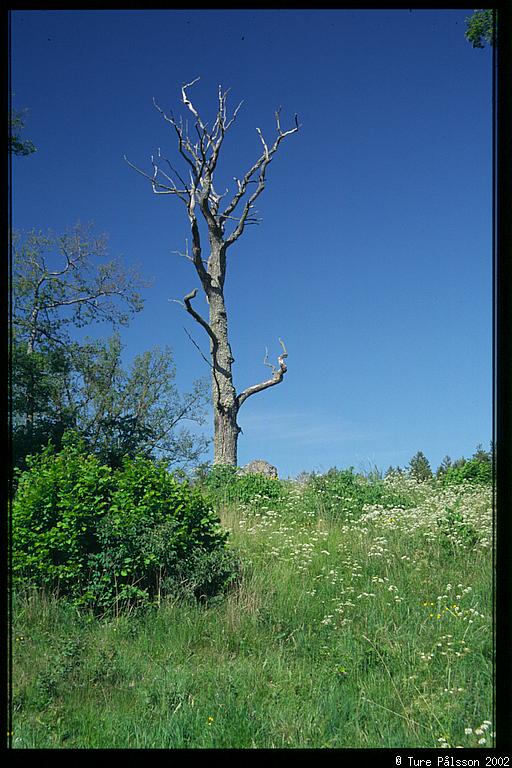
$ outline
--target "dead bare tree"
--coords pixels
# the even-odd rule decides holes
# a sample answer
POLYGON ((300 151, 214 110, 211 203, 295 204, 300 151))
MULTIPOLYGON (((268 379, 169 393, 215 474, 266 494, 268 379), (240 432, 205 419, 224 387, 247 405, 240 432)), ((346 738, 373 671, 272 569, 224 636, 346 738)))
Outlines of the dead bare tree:
POLYGON ((175 134, 179 153, 186 166, 186 172, 180 173, 158 149, 157 155, 151 157, 152 173, 146 173, 125 158, 129 165, 150 181, 154 193, 174 195, 180 199, 186 207, 192 235, 192 255, 187 250, 183 255, 194 265, 209 306, 209 320, 204 319, 192 305, 198 289, 191 290, 180 303, 209 336, 212 378, 212 395, 214 415, 214 464, 236 465, 239 428, 236 418, 241 405, 252 395, 280 383, 287 370, 285 360, 287 353, 284 343, 279 339, 283 351, 278 358, 278 367, 268 364, 266 354, 264 363, 272 369, 272 377, 237 393, 233 383, 232 366, 234 361, 228 337, 228 318, 224 294, 228 250, 242 235, 246 226, 258 222, 254 208, 255 202, 265 188, 267 169, 283 140, 300 129, 296 114, 292 129, 282 130, 279 110, 275 112, 277 136, 271 145, 266 142, 260 129, 256 128, 262 147, 260 156, 242 178, 234 178, 238 189, 224 208, 221 203, 228 193, 218 194, 214 187, 214 176, 225 135, 235 120, 242 104, 242 101, 228 118, 227 105, 228 90, 218 89, 218 106, 215 120, 211 128, 204 122, 188 95, 188 89, 200 79, 196 79, 181 88, 181 101, 193 117, 193 135, 187 122, 168 114, 153 102, 175 134), (209 257, 204 260, 198 220, 198 211, 206 224, 209 244, 209 257))

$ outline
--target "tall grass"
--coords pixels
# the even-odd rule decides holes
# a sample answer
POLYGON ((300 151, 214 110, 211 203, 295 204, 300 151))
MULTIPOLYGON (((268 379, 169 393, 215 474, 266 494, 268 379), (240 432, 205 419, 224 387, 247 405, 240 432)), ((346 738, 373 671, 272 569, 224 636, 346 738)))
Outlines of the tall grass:
POLYGON ((318 748, 492 746, 492 543, 491 490, 467 485, 444 489, 434 481, 419 483, 406 477, 391 477, 384 481, 334 476, 330 480, 282 483, 280 496, 255 495, 241 502, 223 497, 217 508, 244 565, 237 583, 225 597, 206 604, 169 600, 159 607, 100 621, 47 594, 29 593, 17 595, 14 607, 13 747, 160 748, 318 748))

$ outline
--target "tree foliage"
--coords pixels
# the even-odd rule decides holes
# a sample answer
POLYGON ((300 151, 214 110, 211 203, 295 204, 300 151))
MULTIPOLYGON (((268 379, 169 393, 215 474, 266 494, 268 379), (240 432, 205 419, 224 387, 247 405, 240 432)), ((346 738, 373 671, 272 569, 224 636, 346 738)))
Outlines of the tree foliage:
POLYGON ((491 463, 479 461, 478 459, 472 458, 460 466, 456 467, 452 466, 445 472, 442 479, 444 484, 449 485, 459 485, 465 482, 487 485, 491 485, 493 476, 491 463))
POLYGON ((10 392, 13 445, 13 466, 25 466, 25 457, 29 454, 36 452, 50 440, 56 445, 60 444, 64 430, 75 425, 75 409, 67 387, 72 369, 69 350, 64 347, 39 349, 29 354, 26 345, 20 343, 14 338, 11 344, 11 361, 12 379, 10 392))
POLYGON ((466 18, 466 31, 465 35, 467 40, 471 43, 474 48, 484 48, 486 43, 493 47, 495 40, 495 34, 493 14, 493 9, 480 9, 474 11, 472 16, 466 18))
POLYGON ((204 424, 208 388, 205 381, 196 381, 188 393, 180 393, 175 383, 176 371, 170 349, 153 349, 136 356, 129 367, 122 362, 123 347, 118 333, 109 338, 75 343, 53 349, 47 347, 29 354, 23 344, 13 343, 13 371, 12 404, 15 466, 24 466, 24 457, 39 450, 50 440, 59 447, 65 430, 71 427, 80 433, 91 451, 112 467, 120 467, 124 456, 133 457, 137 454, 165 458, 169 465, 186 466, 197 463, 209 443, 205 437, 194 434, 183 425, 187 422, 204 424), (27 423, 27 403, 30 394, 32 417, 27 423))
POLYGON ((492 442, 489 451, 486 451, 481 444, 478 445, 471 459, 468 460, 462 457, 456 461, 445 466, 443 472, 437 472, 444 485, 459 485, 466 482, 484 485, 490 485, 493 480, 493 472, 494 450, 492 442))
POLYGON ((63 234, 45 233, 33 230, 24 235, 15 231, 12 236, 13 263, 12 290, 13 325, 19 341, 24 341, 30 353, 40 344, 63 345, 70 342, 68 331, 69 326, 80 327, 96 322, 127 325, 130 313, 141 311, 143 304, 139 291, 144 282, 135 270, 126 268, 118 259, 107 260, 107 240, 105 235, 96 235, 91 227, 78 224, 63 234))
POLYGON ((9 116, 8 153, 19 156, 26 156, 36 152, 36 148, 31 140, 22 138, 21 134, 24 128, 25 124, 24 114, 26 110, 21 111, 13 109, 9 116))
POLYGON ((91 229, 78 226, 62 236, 31 231, 23 237, 19 233, 13 236, 12 307, 12 371, 11 406, 15 465, 23 466, 26 455, 36 452, 51 439, 59 447, 66 428, 78 430, 91 450, 112 466, 120 466, 123 457, 137 454, 165 456, 171 464, 195 462, 208 443, 182 427, 185 419, 202 423, 207 395, 205 383, 196 382, 190 393, 180 395, 175 384, 175 368, 170 350, 152 349, 136 357, 127 369, 122 360, 123 349, 118 329, 110 338, 77 342, 71 335, 79 328, 100 322, 116 328, 127 324, 130 314, 143 308, 139 288, 143 283, 136 271, 127 269, 118 261, 106 259, 106 238, 95 236, 91 229))
POLYGON ((75 433, 66 432, 62 450, 57 453, 51 444, 38 455, 29 459, 27 471, 22 473, 13 506, 13 575, 16 583, 58 590, 78 604, 105 611, 148 602, 166 595, 187 592, 198 597, 207 597, 222 589, 234 575, 236 559, 225 549, 228 533, 221 528, 218 518, 198 490, 178 480, 162 465, 140 457, 125 460, 121 468, 114 470, 89 453, 84 442, 75 433))
POLYGON ((425 456, 422 451, 418 451, 411 459, 409 465, 409 474, 418 481, 423 481, 432 478, 432 471, 428 460, 425 456))
POLYGON ((204 408, 209 395, 206 381, 196 381, 190 393, 180 394, 175 384, 176 370, 170 349, 155 348, 136 356, 128 369, 123 368, 121 338, 117 335, 105 341, 91 342, 83 346, 77 364, 77 373, 80 383, 76 423, 91 449, 112 466, 119 466, 124 456, 134 457, 138 452, 148 457, 161 455, 170 464, 190 465, 196 463, 208 444, 204 437, 194 435, 182 425, 187 421, 203 424, 205 417, 204 408))
POLYGON ((436 477, 441 478, 445 475, 447 471, 452 465, 452 461, 450 455, 445 455, 436 472, 436 477))

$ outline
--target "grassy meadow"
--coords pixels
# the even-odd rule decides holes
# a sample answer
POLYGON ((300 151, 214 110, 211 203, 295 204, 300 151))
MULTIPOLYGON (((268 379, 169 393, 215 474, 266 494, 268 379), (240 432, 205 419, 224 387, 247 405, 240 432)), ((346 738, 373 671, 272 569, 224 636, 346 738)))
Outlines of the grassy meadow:
POLYGON ((492 619, 492 488, 465 483, 448 487, 433 479, 421 483, 406 475, 391 475, 384 480, 357 477, 349 492, 336 482, 274 481, 280 492, 274 498, 259 494, 243 500, 216 494, 215 506, 224 527, 230 531, 229 546, 240 555, 240 573, 226 594, 203 602, 168 597, 152 607, 99 618, 47 593, 29 591, 17 594, 13 601, 12 747, 19 748, 311 748, 490 747, 493 743, 492 684, 493 656, 492 619))

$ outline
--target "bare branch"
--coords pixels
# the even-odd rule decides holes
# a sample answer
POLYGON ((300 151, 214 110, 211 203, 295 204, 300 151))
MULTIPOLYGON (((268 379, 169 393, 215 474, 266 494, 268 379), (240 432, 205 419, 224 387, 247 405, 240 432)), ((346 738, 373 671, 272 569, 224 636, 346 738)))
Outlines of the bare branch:
POLYGON ((225 124, 224 128, 224 132, 226 132, 236 119, 238 112, 243 104, 243 99, 237 106, 233 113, 233 114, 230 120, 225 124))
POLYGON ((263 364, 271 369, 274 376, 276 373, 276 367, 270 363, 268 361, 268 349, 266 346, 265 351, 265 356, 263 362, 263 364))
POLYGON ((234 196, 229 204, 221 215, 220 220, 221 223, 233 212, 245 193, 249 183, 258 183, 252 177, 260 167, 266 157, 264 155, 258 159, 258 160, 246 174, 242 180, 235 178, 238 187, 238 191, 234 196))
POLYGON ((186 89, 190 87, 199 81, 201 77, 197 77, 192 82, 182 85, 182 101, 189 109, 195 117, 198 122, 201 128, 204 128, 198 113, 188 98, 186 93, 186 89))
MULTIPOLYGON (((182 87, 182 101, 195 118, 195 129, 198 137, 198 141, 192 150, 187 136, 185 142, 185 147, 194 158, 195 174, 194 178, 196 191, 199 192, 198 199, 201 210, 210 230, 221 234, 222 228, 216 217, 219 205, 220 197, 213 191, 213 177, 224 136, 227 130, 234 121, 241 106, 242 102, 236 108, 231 119, 227 121, 226 109, 228 90, 223 93, 220 85, 218 92, 218 109, 212 132, 208 131, 207 126, 201 119, 197 110, 188 96, 187 89, 200 78, 196 79, 182 87)), ((183 130, 180 123, 179 133, 181 141, 183 141, 183 130)))
POLYGON ((256 129, 263 146, 263 153, 245 175, 241 181, 237 179, 238 190, 220 217, 219 222, 222 226, 227 217, 233 212, 246 193, 249 183, 256 183, 257 187, 251 196, 247 199, 238 225, 233 232, 226 240, 227 247, 233 244, 242 234, 246 223, 250 221, 249 214, 254 202, 264 190, 266 170, 283 139, 299 130, 299 125, 295 114, 295 127, 286 131, 282 130, 280 122, 280 109, 275 112, 276 120, 277 136, 271 148, 269 148, 259 128, 256 129), (258 180, 252 178, 258 171, 258 180))
POLYGON ((185 296, 183 300, 185 307, 187 311, 206 331, 210 337, 214 345, 217 346, 218 342, 216 337, 212 329, 206 320, 199 315, 194 309, 191 304, 191 300, 194 299, 197 294, 197 289, 193 289, 190 293, 185 296))
POLYGON ((199 160, 197 156, 194 152, 187 135, 185 131, 185 142, 184 139, 183 125, 181 119, 179 126, 176 122, 171 112, 170 118, 161 107, 157 104, 155 99, 153 98, 154 105, 162 115, 166 121, 172 125, 178 138, 178 148, 181 155, 190 167, 192 171, 194 179, 197 184, 198 178, 198 168, 199 160))
POLYGON ((212 364, 207 358, 202 351, 199 346, 192 337, 189 333, 185 327, 183 329, 187 335, 190 340, 194 345, 199 352, 204 361, 208 364, 208 366, 214 370, 214 366, 212 364))
POLYGON ((261 130, 258 128, 256 128, 257 133, 258 131, 259 136, 264 148, 264 153, 265 159, 268 159, 269 154, 268 147, 263 137, 261 130))
MULTIPOLYGON (((179 256, 186 259, 191 262, 195 265, 195 258, 190 255, 188 245, 188 239, 185 239, 186 247, 185 251, 173 250, 172 249, 171 254, 179 256)), ((207 264, 204 260, 201 260, 204 267, 206 268, 207 264)), ((179 303, 183 304, 182 302, 179 303)))
POLYGON ((154 170, 153 176, 151 176, 136 166, 127 159, 126 154, 122 157, 127 163, 131 167, 151 182, 154 194, 173 194, 180 198, 184 202, 188 204, 187 198, 183 196, 190 191, 186 188, 183 190, 179 190, 171 179, 166 174, 166 178, 174 185, 172 187, 161 183, 156 180, 156 177, 159 170, 154 161, 153 155, 151 156, 151 160, 154 170))
POLYGON ((191 192, 190 191, 187 184, 184 180, 180 174, 172 165, 168 159, 162 155, 160 147, 158 149, 158 157, 165 161, 168 165, 172 173, 174 173, 184 188, 187 192, 191 192))
POLYGON ((287 367, 284 360, 288 355, 286 348, 283 341, 279 339, 283 352, 278 357, 279 370, 267 362, 268 353, 265 354, 264 364, 271 368, 273 373, 272 378, 261 383, 247 388, 237 396, 238 409, 247 398, 256 393, 278 384, 282 381, 284 376, 287 371, 287 367))

